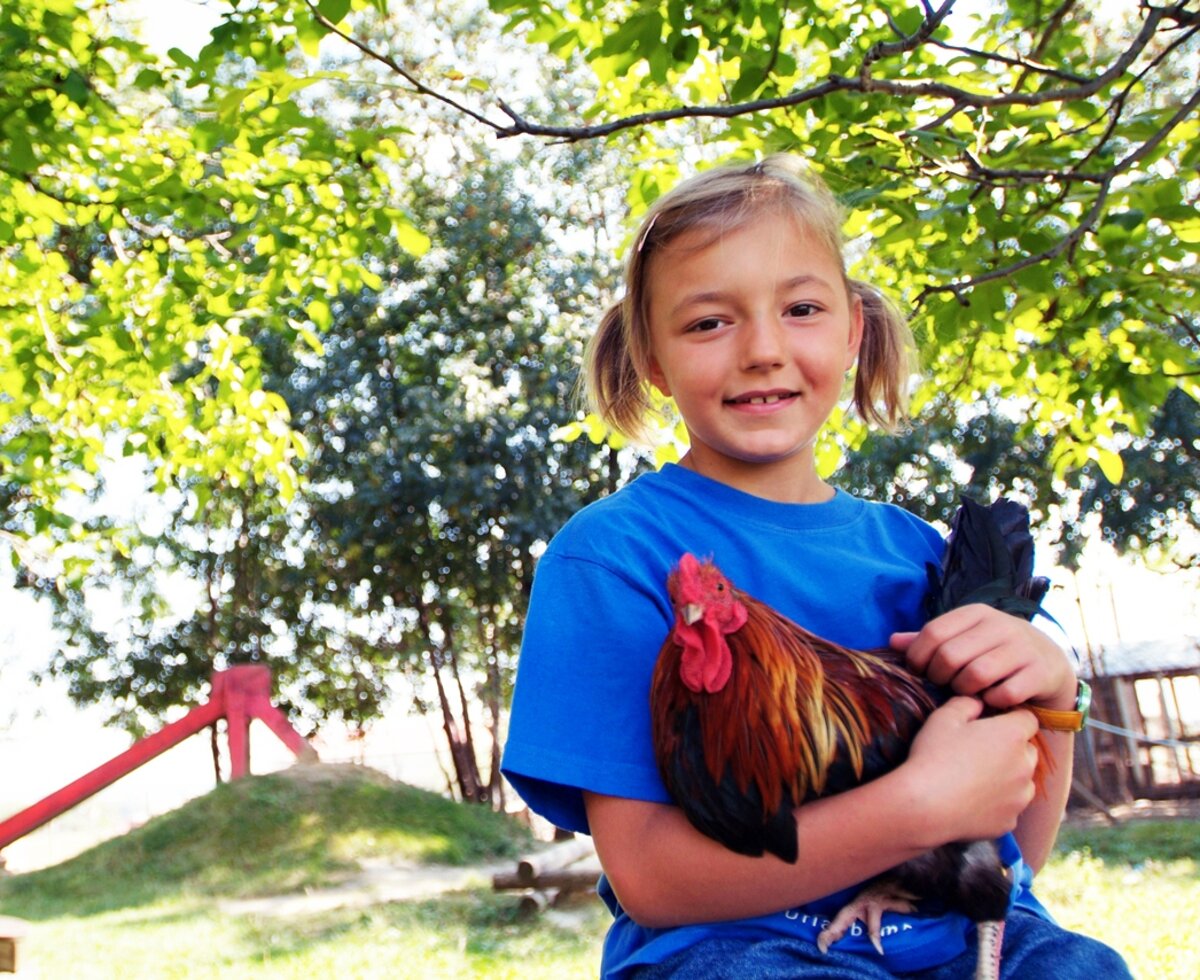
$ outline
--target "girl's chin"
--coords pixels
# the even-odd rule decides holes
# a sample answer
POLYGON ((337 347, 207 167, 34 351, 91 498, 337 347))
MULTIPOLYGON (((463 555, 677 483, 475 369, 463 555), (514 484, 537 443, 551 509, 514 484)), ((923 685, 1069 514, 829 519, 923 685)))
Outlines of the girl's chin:
POLYGON ((799 444, 791 443, 780 445, 761 444, 728 447, 720 450, 704 449, 698 454, 694 448, 687 454, 694 464, 701 466, 707 464, 717 468, 724 466, 749 467, 760 466, 764 467, 793 465, 811 467, 814 441, 799 444))

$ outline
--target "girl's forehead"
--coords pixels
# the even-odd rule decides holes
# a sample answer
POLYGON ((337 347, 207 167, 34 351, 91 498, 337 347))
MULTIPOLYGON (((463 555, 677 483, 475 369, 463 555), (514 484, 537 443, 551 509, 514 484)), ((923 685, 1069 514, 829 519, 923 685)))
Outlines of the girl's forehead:
POLYGON ((698 222, 656 246, 649 263, 651 273, 671 263, 698 257, 713 249, 719 249, 732 239, 740 241, 759 235, 767 242, 797 256, 820 256, 841 266, 842 258, 838 246, 799 215, 790 210, 762 209, 737 218, 728 217, 698 222))

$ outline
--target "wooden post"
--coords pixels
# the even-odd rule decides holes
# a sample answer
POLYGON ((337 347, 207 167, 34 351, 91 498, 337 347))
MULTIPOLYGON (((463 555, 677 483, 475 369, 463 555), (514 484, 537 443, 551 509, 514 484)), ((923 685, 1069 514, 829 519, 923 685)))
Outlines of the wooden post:
POLYGON ((230 761, 230 781, 239 780, 250 773, 249 715, 244 691, 236 685, 227 685, 224 696, 227 738, 230 761))
POLYGON ((10 917, 0 916, 0 972, 14 973, 18 971, 20 963, 19 951, 21 942, 28 933, 28 924, 23 920, 10 917))
MULTIPOLYGON (((1130 705, 1132 701, 1140 722, 1139 728, 1145 735, 1145 727, 1137 700, 1135 681, 1122 678, 1117 680, 1114 690, 1119 716, 1118 724, 1129 732, 1135 731, 1130 705)), ((1133 735, 1125 735, 1125 741, 1134 783, 1134 799, 1145 794, 1152 780, 1147 780, 1138 742, 1133 735)))

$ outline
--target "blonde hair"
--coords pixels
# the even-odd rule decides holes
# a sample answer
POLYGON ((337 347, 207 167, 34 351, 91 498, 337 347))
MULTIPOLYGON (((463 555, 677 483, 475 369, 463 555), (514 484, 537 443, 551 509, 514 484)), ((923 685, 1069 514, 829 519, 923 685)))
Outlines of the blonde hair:
POLYGON ((854 385, 853 404, 865 421, 890 429, 903 417, 912 342, 906 319, 896 305, 868 284, 846 277, 844 267, 843 210, 827 187, 796 156, 778 153, 752 165, 742 164, 717 168, 690 178, 656 201, 646 212, 625 265, 626 294, 607 311, 587 348, 585 366, 586 393, 592 409, 614 429, 634 440, 645 435, 647 415, 653 410, 648 380, 651 362, 647 263, 654 253, 687 232, 700 228, 716 235, 736 229, 764 211, 789 212, 840 262, 848 293, 862 302, 864 327, 854 385))

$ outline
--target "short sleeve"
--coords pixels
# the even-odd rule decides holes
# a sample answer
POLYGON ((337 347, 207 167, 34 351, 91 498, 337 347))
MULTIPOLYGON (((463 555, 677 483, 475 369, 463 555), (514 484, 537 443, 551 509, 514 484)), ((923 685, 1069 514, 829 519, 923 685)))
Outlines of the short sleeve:
POLYGON ((650 732, 649 689, 654 663, 671 624, 665 597, 594 561, 555 554, 552 547, 539 561, 526 622, 503 761, 503 772, 529 806, 558 827, 588 833, 581 790, 657 802, 670 802, 654 761, 650 732))

